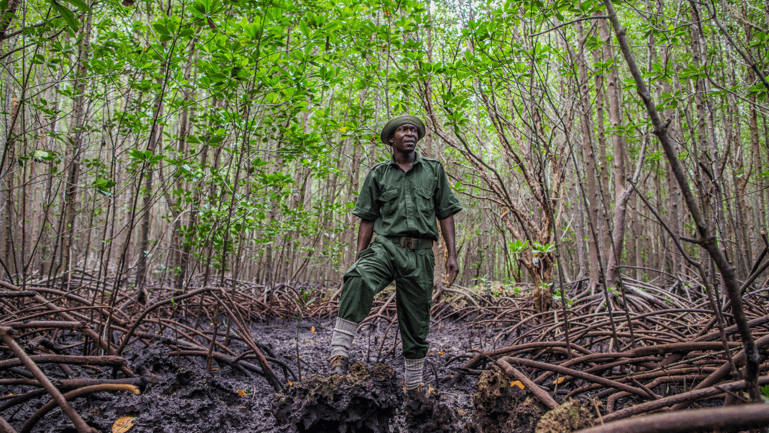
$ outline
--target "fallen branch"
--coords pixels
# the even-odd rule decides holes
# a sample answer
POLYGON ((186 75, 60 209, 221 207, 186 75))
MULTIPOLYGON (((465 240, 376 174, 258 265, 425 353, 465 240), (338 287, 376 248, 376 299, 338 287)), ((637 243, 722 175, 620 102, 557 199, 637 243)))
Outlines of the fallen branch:
POLYGON ((690 432, 705 429, 711 431, 715 429, 744 429, 769 426, 769 405, 760 403, 755 404, 683 411, 652 415, 634 419, 618 421, 587 429, 581 430, 577 433, 665 433, 690 432))
POLYGON ((511 366, 508 362, 503 359, 498 359, 497 363, 503 370, 508 377, 514 378, 523 383, 526 389, 530 390, 540 402, 550 409, 555 409, 560 405, 545 391, 538 386, 525 375, 518 370, 511 366))

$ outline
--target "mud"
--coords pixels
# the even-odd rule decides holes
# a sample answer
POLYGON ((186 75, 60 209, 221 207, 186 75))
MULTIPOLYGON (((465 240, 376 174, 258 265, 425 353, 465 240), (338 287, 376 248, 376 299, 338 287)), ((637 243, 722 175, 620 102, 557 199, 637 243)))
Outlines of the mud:
POLYGON ((357 362, 351 366, 349 374, 328 376, 314 375, 305 377, 301 383, 292 384, 282 392, 276 394, 272 405, 273 413, 279 425, 291 426, 301 433, 309 432, 348 433, 389 433, 391 420, 403 402, 403 391, 395 384, 395 373, 392 367, 384 364, 375 364, 368 370, 362 362, 357 362))
POLYGON ((477 389, 473 396, 473 401, 475 408, 473 420, 479 429, 485 433, 534 433, 537 422, 545 412, 545 407, 517 386, 511 386, 511 382, 501 371, 490 370, 482 373, 478 380, 477 389))
MULTIPOLYGON (((272 409, 275 394, 264 378, 246 369, 235 369, 214 360, 212 374, 208 375, 205 357, 178 357, 170 354, 173 350, 162 344, 145 345, 139 341, 127 348, 124 355, 133 371, 144 374, 147 379, 140 396, 129 393, 99 393, 73 400, 72 405, 88 423, 102 432, 112 432, 112 423, 124 416, 136 417, 129 433, 170 432, 193 433, 202 432, 253 432, 282 433, 304 431, 342 431, 324 427, 315 430, 288 422, 292 415, 284 409, 281 422, 276 417, 279 408, 272 409)), ((348 431, 387 431, 383 426, 386 418, 390 433, 402 433, 416 431, 448 432, 465 430, 474 411, 472 400, 476 379, 470 375, 455 383, 453 369, 465 359, 451 360, 479 348, 478 339, 467 338, 468 331, 463 325, 445 322, 432 330, 429 339, 431 347, 426 360, 425 383, 433 391, 429 401, 406 402, 402 387, 404 362, 398 345, 393 351, 394 334, 391 330, 382 345, 385 328, 360 330, 351 351, 351 362, 366 366, 368 378, 357 383, 364 375, 360 374, 345 386, 358 392, 334 394, 348 407, 365 406, 362 395, 371 402, 366 416, 359 410, 349 413, 344 425, 361 429, 348 431), (370 421, 352 422, 356 416, 370 421), (384 366, 376 366, 377 357, 384 366), (376 389, 368 387, 377 382, 376 389)), ((328 376, 327 362, 333 319, 305 321, 297 324, 296 320, 284 320, 252 325, 252 333, 268 354, 291 367, 294 375, 277 366, 275 371, 284 383, 293 383, 281 392, 285 397, 309 388, 313 376, 328 376), (297 344, 301 363, 302 381, 297 381, 297 344)), ((0 415, 19 431, 28 417, 49 400, 48 395, 4 411, 0 415)), ((47 414, 34 428, 32 432, 55 432, 74 431, 71 423, 58 407, 47 414)), ((109 378, 113 370, 105 368, 99 374, 96 369, 73 366, 73 377, 109 378)), ((27 393, 37 388, 22 386, 9 386, 2 389, 2 395, 27 393)), ((66 377, 56 365, 41 365, 42 369, 53 379, 66 377)), ((229 346, 238 353, 248 349, 234 339, 229 346)), ((74 344, 82 340, 74 333, 63 343, 74 344)), ((0 372, 2 378, 21 377, 7 370, 0 372)), ((82 347, 64 351, 73 355, 82 354, 82 347)))
POLYGON ((461 419, 456 410, 449 406, 439 390, 428 388, 427 392, 417 391, 408 393, 404 409, 406 430, 410 432, 439 433, 450 433, 459 432, 482 433, 474 422, 461 419))

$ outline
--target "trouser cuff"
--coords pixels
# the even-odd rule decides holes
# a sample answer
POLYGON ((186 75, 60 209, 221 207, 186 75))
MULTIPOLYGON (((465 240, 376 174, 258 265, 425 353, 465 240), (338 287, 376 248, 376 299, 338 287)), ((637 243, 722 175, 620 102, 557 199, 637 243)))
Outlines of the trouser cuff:
POLYGON ((406 390, 414 389, 419 385, 423 383, 423 374, 424 358, 415 360, 405 359, 405 386, 406 390))
POLYGON ((336 356, 343 356, 348 357, 348 354, 353 342, 354 337, 357 327, 357 323, 351 322, 337 317, 332 337, 331 346, 332 346, 331 357, 332 358, 336 356))

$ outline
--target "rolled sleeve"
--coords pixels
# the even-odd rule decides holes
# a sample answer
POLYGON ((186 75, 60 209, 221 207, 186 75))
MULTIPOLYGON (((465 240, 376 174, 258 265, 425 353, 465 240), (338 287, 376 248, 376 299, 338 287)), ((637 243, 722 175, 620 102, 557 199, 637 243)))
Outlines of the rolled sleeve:
POLYGON ((441 165, 438 172, 435 199, 435 206, 436 216, 439 220, 443 220, 457 213, 463 209, 452 189, 449 183, 443 166, 441 165))
POLYGON ((380 216, 379 208, 376 202, 376 186, 374 183, 374 169, 368 173, 360 192, 355 208, 352 210, 352 214, 357 216, 366 221, 376 221, 380 216))

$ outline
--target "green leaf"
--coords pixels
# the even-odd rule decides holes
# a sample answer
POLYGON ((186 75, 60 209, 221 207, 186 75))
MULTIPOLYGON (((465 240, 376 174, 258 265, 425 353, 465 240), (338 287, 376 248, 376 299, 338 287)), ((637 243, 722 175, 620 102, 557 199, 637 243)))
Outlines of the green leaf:
POLYGON ((111 195, 110 189, 116 185, 116 182, 110 179, 102 178, 98 178, 93 182, 93 186, 102 194, 106 196, 111 195))
POLYGON ((128 152, 130 157, 138 162, 144 162, 146 158, 144 152, 138 149, 132 149, 128 152))
POLYGON ((84 12, 88 12, 90 8, 86 2, 82 0, 67 0, 68 2, 84 12))
POLYGON ((72 30, 76 32, 79 27, 79 21, 75 19, 74 13, 67 8, 59 4, 55 1, 52 1, 52 7, 60 14, 62 18, 72 30))
POLYGON ((155 23, 151 25, 155 30, 157 32, 164 35, 168 35, 169 33, 168 29, 163 25, 159 23, 155 23))
POLYGON ((37 150, 36 149, 33 155, 33 159, 37 162, 41 162, 52 159, 50 156, 49 152, 42 150, 37 150))

